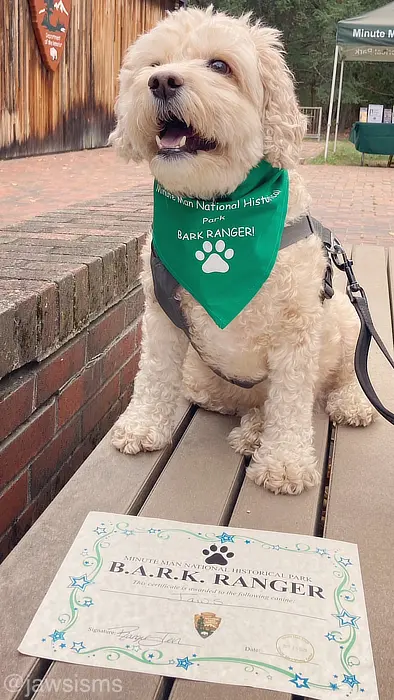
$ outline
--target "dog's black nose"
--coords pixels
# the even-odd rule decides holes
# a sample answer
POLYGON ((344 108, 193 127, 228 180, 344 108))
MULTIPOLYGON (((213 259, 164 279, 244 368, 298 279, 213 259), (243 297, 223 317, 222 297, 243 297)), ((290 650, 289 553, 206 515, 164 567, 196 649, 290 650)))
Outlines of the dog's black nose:
POLYGON ((159 72, 154 74, 149 78, 148 85, 154 96, 163 100, 167 100, 175 96, 177 91, 184 83, 182 76, 176 73, 159 72))

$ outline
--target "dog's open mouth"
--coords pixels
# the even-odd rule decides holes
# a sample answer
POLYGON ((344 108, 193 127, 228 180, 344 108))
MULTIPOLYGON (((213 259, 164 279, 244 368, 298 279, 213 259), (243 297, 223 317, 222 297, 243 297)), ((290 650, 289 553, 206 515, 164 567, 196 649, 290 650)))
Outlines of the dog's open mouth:
POLYGON ((156 140, 159 154, 164 156, 180 154, 186 153, 190 154, 194 154, 200 151, 209 151, 214 149, 217 145, 215 141, 202 138, 194 132, 192 126, 187 126, 185 122, 173 117, 161 124, 160 133, 156 136, 156 140))

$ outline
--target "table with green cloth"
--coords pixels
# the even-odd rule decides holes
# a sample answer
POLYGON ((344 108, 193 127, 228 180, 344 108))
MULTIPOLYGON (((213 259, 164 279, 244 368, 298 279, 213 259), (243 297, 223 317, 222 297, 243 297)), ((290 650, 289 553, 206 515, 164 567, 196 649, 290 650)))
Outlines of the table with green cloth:
POLYGON ((364 161, 364 154, 376 154, 389 156, 388 167, 391 165, 394 152, 394 124, 386 123, 371 123, 355 122, 352 127, 349 139, 355 146, 356 150, 362 153, 361 165, 364 161))

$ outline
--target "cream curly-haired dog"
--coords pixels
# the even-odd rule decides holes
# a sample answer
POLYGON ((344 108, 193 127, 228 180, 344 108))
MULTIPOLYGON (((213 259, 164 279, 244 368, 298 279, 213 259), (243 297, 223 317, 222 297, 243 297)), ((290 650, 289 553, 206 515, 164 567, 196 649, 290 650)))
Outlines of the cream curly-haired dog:
MULTIPOLYGON (((323 400, 331 420, 356 425, 368 425, 374 412, 359 388, 353 369, 354 348, 358 330, 358 319, 345 295, 338 293, 322 305, 320 296, 326 263, 320 239, 314 235, 280 251, 271 274, 256 296, 226 328, 220 329, 197 301, 184 289, 179 291, 181 307, 188 324, 195 351, 185 334, 171 323, 155 298, 150 267, 150 241, 145 245, 142 281, 146 297, 141 362, 132 402, 113 428, 112 443, 120 451, 131 454, 163 448, 171 439, 175 411, 182 389, 188 398, 208 410, 242 415, 240 427, 230 433, 230 444, 240 453, 253 455, 248 474, 251 479, 275 493, 297 494, 318 483, 313 437, 312 417, 315 400, 323 400), (251 389, 239 388, 216 375, 208 366, 216 368, 225 376, 249 380, 266 379, 251 389)), ((286 225, 308 212, 309 198, 296 167, 305 127, 295 96, 292 77, 286 65, 278 31, 252 22, 249 17, 233 18, 212 10, 184 9, 171 14, 149 33, 139 38, 126 54, 120 76, 120 92, 116 107, 117 125, 110 140, 125 159, 146 160, 156 180, 170 193, 208 200, 234 191, 261 159, 289 171, 290 189, 286 225), (186 138, 175 138, 174 158, 161 154, 161 139, 174 115, 183 127, 186 138)))

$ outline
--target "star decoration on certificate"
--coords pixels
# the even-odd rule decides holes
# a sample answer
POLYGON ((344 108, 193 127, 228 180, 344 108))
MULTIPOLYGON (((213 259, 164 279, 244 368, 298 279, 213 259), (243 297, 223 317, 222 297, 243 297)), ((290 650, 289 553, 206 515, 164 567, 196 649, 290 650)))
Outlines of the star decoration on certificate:
POLYGON ((339 557, 338 562, 340 564, 347 567, 347 566, 351 566, 352 564, 351 560, 349 558, 339 557))
POLYGON ((193 665, 193 661, 192 663, 187 656, 185 658, 181 659, 182 658, 177 658, 177 667, 183 668, 186 670, 188 670, 189 666, 193 665))
POLYGON ((301 674, 295 674, 294 678, 289 682, 293 683, 298 689, 303 688, 308 688, 310 687, 308 683, 309 679, 305 677, 304 676, 303 678, 301 674))
POLYGON ((355 675, 348 675, 344 674, 343 683, 348 685, 352 688, 358 685, 359 685, 359 681, 357 679, 355 675))
POLYGON ((357 620, 361 619, 360 618, 359 616, 355 616, 350 614, 343 609, 341 613, 337 615, 332 615, 335 617, 339 620, 339 624, 341 628, 342 627, 350 626, 355 628, 358 629, 357 620))
POLYGON ((223 544, 228 542, 233 543, 234 541, 234 535, 230 535, 227 533, 223 532, 222 534, 217 536, 217 537, 220 541, 223 544))
POLYGON ((87 578, 86 573, 82 576, 76 577, 72 576, 68 577, 71 579, 71 584, 67 587, 72 588, 77 588, 83 591, 85 590, 86 586, 90 584, 91 583, 87 578))
POLYGON ((55 642, 60 640, 64 640, 64 633, 60 631, 56 630, 55 629, 53 633, 48 636, 51 637, 53 642, 55 642))

